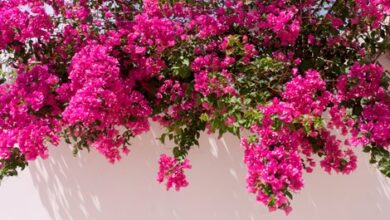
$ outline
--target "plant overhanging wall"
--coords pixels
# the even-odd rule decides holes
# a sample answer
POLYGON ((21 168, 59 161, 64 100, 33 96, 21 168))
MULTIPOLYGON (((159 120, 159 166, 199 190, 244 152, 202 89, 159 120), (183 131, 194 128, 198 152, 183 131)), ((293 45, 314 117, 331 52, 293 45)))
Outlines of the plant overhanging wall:
POLYGON ((200 132, 233 134, 240 138, 248 173, 247 190, 271 210, 280 209, 290 213, 292 194, 303 188, 302 173, 311 172, 316 165, 321 166, 325 171, 348 174, 356 168, 355 149, 369 153, 371 160, 385 176, 390 176, 390 98, 389 75, 376 60, 389 48, 389 34, 390 0, 172 0, 168 1, 146 0, 73 0, 9 0, 0 2, 0 46, 2 65, 0 92, 0 178, 17 174, 17 170, 39 157, 48 158, 47 145, 58 145, 62 140, 74 145, 74 150, 95 149, 113 163, 129 152, 131 138, 149 130, 149 121, 156 121, 165 128, 160 141, 170 140, 174 143, 172 155, 161 155, 157 180, 177 190, 188 185, 184 171, 192 167, 186 157, 192 147, 197 145, 200 132), (239 136, 242 130, 250 131, 251 135, 239 136))

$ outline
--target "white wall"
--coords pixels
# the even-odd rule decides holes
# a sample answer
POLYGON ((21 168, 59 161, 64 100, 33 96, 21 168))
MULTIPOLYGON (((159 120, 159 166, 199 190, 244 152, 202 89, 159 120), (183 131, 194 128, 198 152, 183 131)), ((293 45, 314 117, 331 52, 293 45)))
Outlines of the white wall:
POLYGON ((256 202, 253 195, 247 193, 245 187, 245 168, 242 162, 243 153, 238 140, 230 136, 218 140, 213 136, 203 135, 200 142, 201 147, 191 151, 190 159, 194 169, 187 172, 190 186, 179 192, 166 191, 164 185, 159 185, 155 180, 159 155, 163 152, 169 153, 167 146, 160 145, 156 139, 160 130, 156 125, 152 131, 134 140, 131 154, 114 166, 106 162, 104 158, 95 152, 88 153, 83 152, 81 158, 74 158, 69 147, 65 145, 50 149, 51 157, 45 161, 41 160, 32 163, 20 176, 6 179, 0 187, 0 220, 130 220, 255 220, 259 219, 274 220, 288 219, 293 220, 368 220, 390 220, 390 180, 385 178, 368 163, 367 155, 361 154, 357 171, 348 176, 327 174, 320 169, 313 174, 305 176, 305 188, 295 196, 293 203, 293 212, 287 217, 281 212, 269 213, 266 208, 256 202))
POLYGON ((320 170, 311 175, 306 176, 306 187, 295 196, 292 213, 286 218, 283 213, 270 213, 249 194, 245 191, 245 168, 242 162, 243 153, 238 140, 229 136, 221 140, 205 135, 201 139, 201 148, 192 150, 190 158, 194 168, 187 173, 191 185, 180 192, 166 191, 163 185, 159 185, 155 180, 157 168, 157 161, 161 152, 169 152, 167 148, 158 144, 155 139, 158 128, 136 139, 130 155, 114 166, 107 163, 103 157, 94 152, 89 154, 84 152, 81 158, 74 158, 68 146, 60 146, 51 150, 51 157, 45 161, 41 160, 34 163, 18 177, 6 179, 0 188, 0 220, 49 220, 53 219, 72 220, 96 219, 101 220, 123 220, 127 219, 144 220, 204 220, 213 219, 217 220, 294 219, 329 220, 362 219, 388 220, 390 216, 390 181, 384 177, 368 164, 366 155, 360 156, 359 169, 350 176, 336 175, 330 176, 320 170))

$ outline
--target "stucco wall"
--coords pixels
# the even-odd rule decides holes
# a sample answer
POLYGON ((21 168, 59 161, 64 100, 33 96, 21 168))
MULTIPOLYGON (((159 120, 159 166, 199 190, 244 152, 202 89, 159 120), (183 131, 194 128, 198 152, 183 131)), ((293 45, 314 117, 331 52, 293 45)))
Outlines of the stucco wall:
MULTIPOLYGON (((0 220, 85 220, 176 220, 255 220, 259 219, 274 220, 288 219, 293 220, 350 220, 386 220, 390 219, 390 181, 377 172, 375 168, 368 164, 367 155, 361 155, 357 171, 348 176, 327 174, 321 170, 305 177, 305 188, 295 196, 293 203, 293 212, 287 217, 281 212, 268 213, 267 209, 255 201, 254 196, 247 193, 245 189, 245 168, 242 162, 243 153, 238 141, 229 135, 219 141, 213 136, 203 135, 200 142, 201 148, 192 150, 190 157, 193 169, 188 172, 190 186, 180 192, 166 191, 163 185, 159 185, 155 180, 159 153, 170 152, 168 148, 159 144, 156 139, 160 130, 155 124, 152 131, 135 139, 130 155, 114 166, 106 162, 104 158, 95 152, 88 153, 83 152, 80 158, 74 158, 68 146, 64 145, 50 149, 51 157, 31 164, 20 176, 6 179, 0 187, 0 220)), ((384 63, 390 70, 390 62, 384 63)))

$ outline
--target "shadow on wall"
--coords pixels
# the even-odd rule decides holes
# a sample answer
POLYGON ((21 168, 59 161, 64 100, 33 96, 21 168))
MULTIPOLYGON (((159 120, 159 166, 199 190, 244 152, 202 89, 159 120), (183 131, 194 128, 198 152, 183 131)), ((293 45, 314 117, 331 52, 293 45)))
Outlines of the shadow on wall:
MULTIPOLYGON (((226 220, 287 219, 281 212, 269 213, 266 208, 256 202, 253 195, 247 193, 245 187, 245 176, 246 170, 242 161, 243 153, 238 140, 230 135, 218 141, 214 136, 202 135, 200 142, 201 148, 191 150, 190 157, 193 169, 187 172, 190 186, 179 192, 171 191, 166 191, 164 185, 159 185, 155 180, 158 167, 159 154, 171 152, 166 146, 162 146, 156 139, 160 130, 159 126, 154 126, 150 132, 134 140, 130 155, 113 166, 95 152, 88 153, 82 152, 81 158, 74 158, 69 147, 65 145, 51 149, 51 157, 47 160, 40 160, 30 165, 30 171, 34 184, 38 191, 42 202, 52 219, 61 220, 123 220, 128 219, 147 220, 197 220, 201 219, 210 220, 226 220)), ((312 219, 317 220, 340 219, 365 219, 388 220, 390 215, 390 181, 382 176, 372 167, 368 164, 366 155, 362 155, 358 170, 350 176, 335 175, 330 176, 319 170, 313 174, 306 176, 306 187, 294 197, 293 209, 288 219, 312 219)))
POLYGON ((238 139, 231 137, 217 141, 214 137, 204 136, 200 142, 201 148, 192 150, 190 157, 193 169, 187 172, 191 185, 179 192, 171 191, 166 191, 165 186, 157 183, 156 178, 159 155, 163 153, 170 153, 170 149, 160 144, 157 139, 160 128, 154 125, 152 131, 133 140, 130 156, 124 157, 118 164, 110 165, 103 157, 95 152, 82 152, 81 158, 74 158, 69 147, 64 144, 51 150, 49 159, 36 161, 30 165, 30 172, 35 186, 38 190, 43 204, 53 219, 74 220, 89 219, 196 219, 202 218, 207 219, 253 219, 260 214, 261 209, 245 191, 245 168, 242 162, 242 154, 238 139))

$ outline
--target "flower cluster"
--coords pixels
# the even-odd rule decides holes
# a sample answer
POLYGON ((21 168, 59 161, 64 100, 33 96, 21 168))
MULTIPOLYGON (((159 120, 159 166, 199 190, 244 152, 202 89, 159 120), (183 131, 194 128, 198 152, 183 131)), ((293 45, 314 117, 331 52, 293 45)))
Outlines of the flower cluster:
POLYGON ((57 114, 61 111, 58 106, 54 92, 55 85, 58 83, 58 77, 49 72, 48 67, 43 65, 38 65, 29 70, 25 67, 21 66, 18 72, 18 76, 13 84, 3 85, 0 88, 1 93, 0 100, 1 105, 0 116, 1 114, 0 125, 1 129, 0 134, 1 139, 0 144, 0 158, 5 159, 10 157, 13 148, 18 147, 27 160, 34 160, 39 156, 44 158, 48 157, 47 153, 46 142, 48 141, 54 144, 58 144, 59 138, 58 134, 61 130, 61 121, 53 116, 57 114))
POLYGON ((262 123, 251 126, 251 131, 255 133, 252 139, 242 138, 242 144, 245 150, 244 161, 248 169, 247 185, 249 192, 257 194, 257 200, 268 206, 271 210, 282 209, 288 214, 291 209, 289 198, 291 199, 291 192, 295 192, 303 187, 302 175, 304 170, 311 173, 316 163, 313 158, 316 153, 322 157, 320 164, 329 174, 332 170, 348 174, 356 168, 356 156, 350 148, 342 149, 341 142, 322 126, 322 115, 328 104, 333 99, 331 94, 326 91, 325 84, 318 72, 313 70, 307 70, 304 76, 298 75, 286 83, 285 90, 282 94, 283 102, 274 97, 270 105, 258 106, 263 115, 262 123))
POLYGON ((182 187, 184 187, 188 186, 188 182, 184 173, 184 169, 188 169, 192 168, 188 160, 180 161, 179 161, 175 158, 169 156, 165 154, 162 154, 159 161, 159 169, 157 179, 158 182, 162 182, 166 180, 166 184, 167 190, 174 186, 177 191, 182 187))
POLYGON ((348 74, 343 75, 338 79, 337 83, 337 87, 339 94, 341 100, 345 100, 361 98, 368 98, 373 96, 377 93, 381 86, 380 85, 381 79, 382 81, 383 68, 375 64, 361 65, 356 62, 351 68, 348 74))
POLYGON ((303 177, 302 179, 303 166, 296 141, 300 141, 302 138, 299 132, 292 132, 287 129, 282 129, 276 133, 270 129, 262 129, 258 131, 259 142, 253 143, 249 143, 247 139, 242 139, 242 145, 245 149, 245 157, 244 161, 247 165, 248 171, 247 183, 248 191, 256 194, 257 200, 268 206, 270 210, 282 209, 288 214, 291 209, 289 199, 291 193, 301 189, 303 186, 303 177))
POLYGON ((21 0, 13 1, 2 1, 0 4, 0 33, 1 31, 0 40, 0 49, 4 49, 8 46, 14 46, 20 50, 25 41, 34 38, 38 38, 44 41, 48 41, 53 30, 53 25, 50 17, 44 7, 44 2, 36 0, 31 1, 21 0))
MULTIPOLYGON (((65 96, 64 91, 73 94, 62 114, 65 123, 72 127, 80 125, 85 128, 84 131, 79 131, 76 136, 83 136, 86 132, 89 133, 93 132, 98 135, 92 140, 87 141, 112 162, 120 159, 119 148, 125 143, 123 138, 119 136, 119 132, 116 127, 123 126, 129 130, 133 136, 149 130, 149 124, 147 118, 151 114, 151 110, 144 98, 138 91, 133 91, 134 82, 132 78, 127 79, 120 76, 119 64, 115 58, 108 55, 109 48, 99 45, 88 45, 73 57, 70 68, 69 77, 70 82, 61 86, 70 88, 68 90, 60 88, 58 92, 59 96, 65 96)), ((125 153, 127 149, 125 145, 123 149, 125 153)))
POLYGON ((166 129, 160 139, 163 143, 167 138, 173 143, 172 156, 161 155, 158 181, 178 190, 188 185, 183 171, 192 167, 186 157, 203 132, 224 134, 229 133, 240 137, 245 153, 244 162, 248 169, 247 185, 250 192, 256 194, 257 200, 273 210, 282 209, 287 213, 291 211, 293 193, 303 188, 303 174, 312 172, 317 163, 326 171, 348 174, 356 168, 356 157, 353 149, 362 149, 371 155, 370 162, 375 163, 383 174, 390 177, 390 79, 388 74, 376 61, 379 55, 387 50, 390 41, 388 23, 390 12, 389 0, 326 1, 320 0, 294 1, 229 0, 191 1, 165 1, 161 0, 123 1, 8 0, 0 2, 0 58, 5 67, 0 74, 0 180, 6 175, 15 175, 18 168, 39 157, 48 157, 48 144, 57 145, 62 140, 74 146, 74 152, 93 148, 114 164, 130 151, 131 138, 149 130, 149 118, 159 123, 166 129), (251 135, 243 136, 241 131, 250 131, 251 135))

